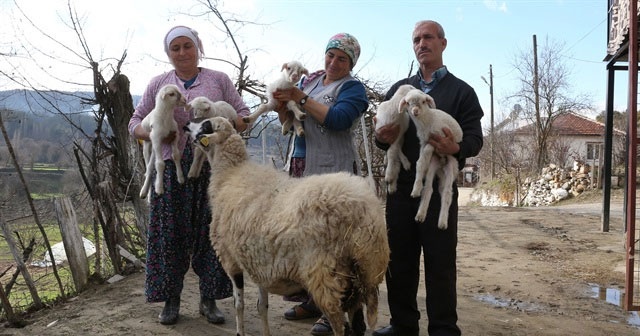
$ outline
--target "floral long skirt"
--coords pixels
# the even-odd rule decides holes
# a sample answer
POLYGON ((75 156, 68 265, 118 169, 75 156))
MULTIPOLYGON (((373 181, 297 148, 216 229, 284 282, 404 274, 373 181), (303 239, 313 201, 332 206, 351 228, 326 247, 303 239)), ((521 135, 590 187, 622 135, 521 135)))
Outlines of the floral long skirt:
POLYGON ((150 199, 150 218, 148 232, 145 291, 147 302, 164 302, 170 297, 178 297, 182 293, 184 277, 190 265, 199 277, 199 288, 201 297, 212 299, 222 299, 232 296, 232 283, 224 271, 212 247, 209 235, 209 228, 211 217, 208 201, 207 192, 210 170, 208 162, 204 163, 200 177, 187 180, 186 175, 193 158, 191 146, 186 145, 181 162, 186 181, 181 185, 177 180, 175 163, 171 160, 165 160, 164 182, 165 192, 161 195, 156 194, 152 184, 150 199))

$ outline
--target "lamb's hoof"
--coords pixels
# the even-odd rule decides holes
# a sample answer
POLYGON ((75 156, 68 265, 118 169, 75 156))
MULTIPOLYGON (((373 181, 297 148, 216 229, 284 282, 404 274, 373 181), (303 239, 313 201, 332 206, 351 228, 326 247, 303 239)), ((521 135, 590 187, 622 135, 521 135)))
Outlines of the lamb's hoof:
POLYGON ((147 193, 143 194, 141 193, 139 196, 140 199, 145 199, 147 195, 145 194, 147 193))
POLYGON ((298 120, 303 121, 306 119, 306 114, 303 114, 299 116, 298 120))
POLYGON ((242 119, 244 123, 250 123, 252 122, 251 118, 247 117, 243 117, 242 119))
POLYGON ((300 137, 304 137, 305 135, 304 131, 300 131, 296 134, 300 137))
POLYGON ((393 184, 388 184, 387 188, 387 192, 390 194, 394 194, 397 190, 397 185, 396 187, 395 183, 393 184))
POLYGON ((447 223, 439 223, 438 226, 438 228, 442 230, 446 230, 448 226, 447 223))
POLYGON ((426 217, 426 213, 424 214, 419 213, 414 217, 416 218, 414 218, 417 223, 421 223, 424 222, 424 221, 426 217))

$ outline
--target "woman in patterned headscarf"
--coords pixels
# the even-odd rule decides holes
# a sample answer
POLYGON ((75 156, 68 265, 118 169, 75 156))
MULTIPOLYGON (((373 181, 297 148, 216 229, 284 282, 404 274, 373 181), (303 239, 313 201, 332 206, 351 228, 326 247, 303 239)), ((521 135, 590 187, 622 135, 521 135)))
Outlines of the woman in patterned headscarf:
MULTIPOLYGON (((360 45, 355 37, 346 33, 339 33, 330 38, 325 49, 324 62, 324 69, 313 73, 301 81, 299 88, 276 91, 273 96, 281 102, 281 108, 277 109, 281 122, 289 117, 284 104, 291 100, 298 102, 307 115, 303 123, 305 137, 295 137, 288 165, 290 175, 297 177, 343 171, 358 174, 358 155, 354 146, 352 129, 361 115, 367 110, 369 104, 364 85, 350 74, 360 55, 360 45)), ((286 319, 293 320, 304 319, 321 315, 312 298, 303 293, 288 300, 304 301, 284 313, 286 319)), ((333 331, 327 319, 322 315, 311 329, 311 335, 332 335, 333 331)))

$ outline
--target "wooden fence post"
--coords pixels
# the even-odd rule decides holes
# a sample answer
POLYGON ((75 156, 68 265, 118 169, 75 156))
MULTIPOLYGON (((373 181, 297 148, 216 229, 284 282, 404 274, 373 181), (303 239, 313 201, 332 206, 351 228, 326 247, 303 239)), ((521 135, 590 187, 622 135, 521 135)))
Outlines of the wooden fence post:
POLYGON ((88 282, 89 270, 88 262, 81 233, 79 229, 75 211, 68 197, 59 197, 54 200, 57 217, 63 241, 64 248, 77 292, 81 292, 86 286, 88 282))
POLYGON ((35 285, 22 258, 22 254, 19 252, 14 240, 13 235, 9 228, 8 224, 3 220, 0 213, 0 227, 7 243, 11 251, 17 266, 23 276, 23 277, 32 297, 34 306, 37 309, 41 309, 43 305, 41 300, 39 296, 35 285))

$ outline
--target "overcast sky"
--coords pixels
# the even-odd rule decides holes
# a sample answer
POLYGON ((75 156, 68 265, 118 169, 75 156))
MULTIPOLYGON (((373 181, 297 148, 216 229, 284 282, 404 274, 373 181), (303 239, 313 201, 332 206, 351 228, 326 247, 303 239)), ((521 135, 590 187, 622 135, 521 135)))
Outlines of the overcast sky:
MULTIPOLYGON (((362 54, 354 70, 363 78, 385 83, 387 87, 397 80, 406 77, 414 57, 411 44, 411 33, 415 22, 424 19, 437 20, 444 26, 448 42, 444 57, 449 70, 475 88, 488 117, 490 109, 489 87, 482 78, 489 79, 489 66, 493 65, 496 121, 507 115, 513 103, 503 100, 518 87, 517 73, 514 69, 514 57, 518 52, 532 49, 532 36, 536 34, 539 46, 548 40, 563 44, 562 59, 570 71, 573 92, 590 95, 598 113, 605 108, 606 88, 607 16, 607 0, 532 0, 510 1, 429 0, 234 0, 219 2, 226 16, 263 24, 234 27, 239 48, 249 57, 249 70, 252 78, 269 82, 276 74, 284 60, 299 59, 312 71, 322 68, 324 50, 328 38, 337 32, 348 32, 357 37, 362 47, 362 54)), ((141 94, 150 78, 171 68, 164 53, 162 40, 167 30, 176 25, 190 25, 201 33, 207 57, 228 59, 237 62, 231 43, 216 26, 215 19, 185 15, 202 12, 199 1, 151 0, 72 0, 71 4, 81 18, 92 55, 103 66, 120 57, 126 48, 128 55, 122 70, 131 80, 132 94, 141 94)), ((34 32, 16 8, 13 0, 0 0, 0 54, 13 53, 11 57, 3 57, 0 70, 7 73, 25 74, 37 80, 33 85, 63 90, 79 88, 75 83, 91 83, 91 73, 79 69, 78 64, 86 66, 72 50, 82 55, 82 50, 69 27, 67 0, 21 1, 16 2, 45 33, 64 44, 55 45, 40 33, 34 32), (56 74, 56 78, 46 78, 41 70, 20 61, 27 56, 22 48, 26 44, 27 49, 41 49, 46 56, 39 55, 37 65, 56 74), (72 67, 65 67, 59 59, 72 63, 72 67)), ((627 72, 618 72, 615 107, 621 111, 626 109, 627 72)), ((233 68, 213 60, 206 60, 200 65, 225 71, 233 78, 236 74, 233 68)), ((15 84, 5 78, 0 78, 0 90, 14 88, 15 84)))

